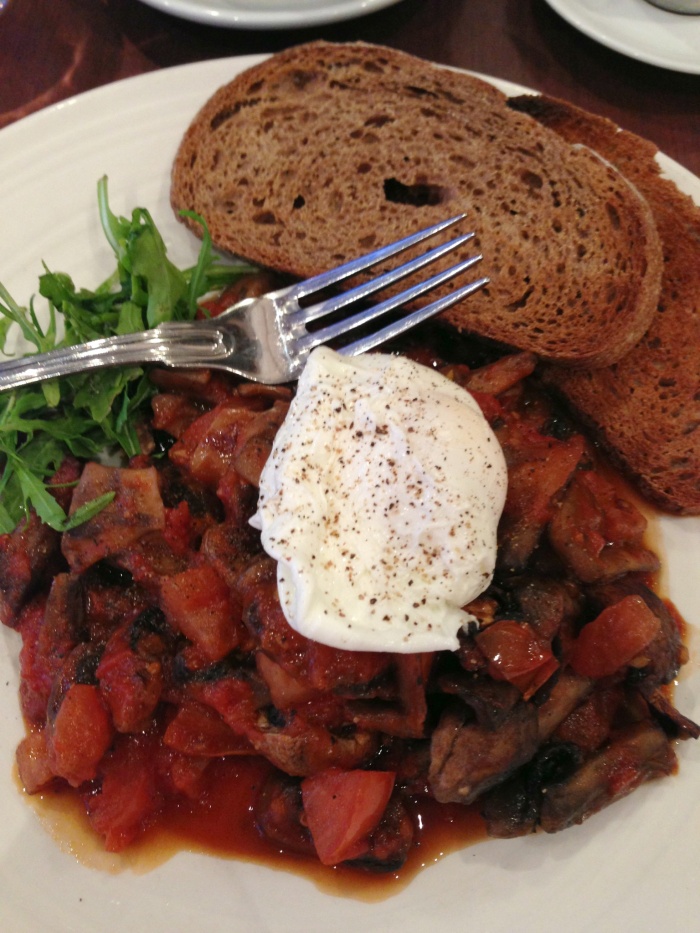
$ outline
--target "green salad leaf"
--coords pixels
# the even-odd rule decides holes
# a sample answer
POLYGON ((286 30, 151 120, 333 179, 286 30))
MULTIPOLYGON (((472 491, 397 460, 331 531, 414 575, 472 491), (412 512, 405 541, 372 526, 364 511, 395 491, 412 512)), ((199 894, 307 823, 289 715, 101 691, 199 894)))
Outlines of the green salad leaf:
MULTIPOLYGON (((39 315, 33 297, 27 306, 20 306, 0 283, 0 351, 5 353, 11 329, 18 328, 33 354, 113 335, 137 332, 167 321, 194 319, 200 298, 222 288, 253 268, 245 263, 224 263, 215 254, 205 222, 197 214, 187 214, 202 226, 202 244, 196 265, 188 269, 178 269, 168 257, 165 243, 148 210, 135 207, 129 219, 115 215, 109 208, 107 178, 98 181, 98 207, 102 228, 116 258, 116 271, 94 290, 76 287, 69 275, 45 268, 39 279, 39 293, 48 308, 39 315)), ((10 533, 32 508, 50 526, 61 532, 89 518, 106 505, 110 497, 100 497, 69 518, 47 488, 47 483, 68 453, 83 460, 120 450, 128 458, 141 452, 136 426, 155 390, 143 369, 139 367, 91 371, 0 394, 0 533, 10 533)))

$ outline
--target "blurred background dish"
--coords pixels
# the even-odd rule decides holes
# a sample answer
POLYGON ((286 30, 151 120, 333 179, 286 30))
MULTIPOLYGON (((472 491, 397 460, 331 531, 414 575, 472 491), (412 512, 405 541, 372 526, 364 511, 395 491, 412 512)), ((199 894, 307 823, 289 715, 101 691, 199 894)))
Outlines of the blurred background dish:
POLYGON ((645 0, 546 0, 550 7, 577 29, 609 48, 640 61, 676 71, 700 75, 700 20, 670 12, 653 5, 645 0))
POLYGON ((176 16, 214 26, 254 29, 272 29, 310 26, 338 22, 371 13, 399 2, 399 0, 140 0, 145 4, 176 16))
POLYGON ((679 13, 690 14, 700 14, 700 0, 647 0, 652 4, 663 9, 679 13))

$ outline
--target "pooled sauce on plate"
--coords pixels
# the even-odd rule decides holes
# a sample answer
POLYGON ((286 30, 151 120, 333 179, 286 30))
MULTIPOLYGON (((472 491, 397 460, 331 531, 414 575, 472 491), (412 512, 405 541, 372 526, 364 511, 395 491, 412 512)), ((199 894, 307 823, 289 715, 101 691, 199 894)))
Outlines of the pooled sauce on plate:
POLYGON ((475 806, 441 805, 427 797, 412 797, 411 808, 416 830, 415 844, 400 872, 376 874, 341 866, 332 869, 323 866, 314 858, 274 849, 256 829, 253 808, 259 786, 272 768, 263 758, 242 758, 218 760, 211 768, 207 795, 198 802, 171 802, 155 824, 124 853, 107 853, 90 826, 79 798, 68 790, 47 790, 36 796, 25 796, 44 826, 60 847, 88 868, 116 873, 126 870, 139 874, 147 873, 183 851, 199 853, 207 856, 251 862, 304 876, 326 893, 369 901, 377 901, 392 896, 405 887, 418 872, 448 855, 487 838, 484 826, 475 806))

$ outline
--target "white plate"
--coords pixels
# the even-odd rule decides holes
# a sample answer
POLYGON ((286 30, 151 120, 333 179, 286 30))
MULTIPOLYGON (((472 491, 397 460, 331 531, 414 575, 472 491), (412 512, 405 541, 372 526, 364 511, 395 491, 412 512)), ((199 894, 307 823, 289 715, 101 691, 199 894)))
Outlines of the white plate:
POLYGON ((681 72, 700 74, 700 16, 673 13, 654 6, 644 0, 545 0, 549 5, 573 26, 600 43, 618 52, 644 62, 681 72))
POLYGON ((276 29, 290 27, 303 27, 338 22, 371 13, 399 2, 399 0, 140 0, 148 5, 179 17, 214 26, 254 29, 276 29))
MULTIPOLYGON (((75 855, 58 848, 12 779, 14 748, 23 733, 17 698, 19 637, 0 625, 0 929, 9 933, 142 933, 214 933, 282 931, 286 933, 455 931, 473 927, 486 933, 579 933, 603 930, 696 930, 700 913, 697 867, 700 863, 700 744, 686 743, 680 747, 680 775, 646 787, 579 827, 554 836, 537 835, 517 840, 483 842, 432 864, 390 899, 374 903, 331 896, 301 877, 247 863, 182 852, 144 875, 132 869, 126 858, 122 872, 110 873, 85 867, 75 855)), ((95 185, 101 174, 109 174, 112 208, 123 214, 140 204, 151 209, 176 262, 190 262, 198 249, 190 234, 173 219, 168 203, 169 171, 175 149, 190 118, 213 90, 258 59, 218 60, 157 72, 101 88, 26 118, 0 132, 0 279, 18 299, 26 300, 35 289, 42 259, 53 269, 70 272, 79 284, 96 285, 113 267, 97 219, 95 185)), ((697 562, 700 520, 665 520, 661 526, 671 594, 688 621, 699 615, 697 562)), ((695 660, 677 692, 683 712, 700 719, 700 674, 695 660)), ((666 158, 663 168, 700 202, 700 181, 666 158)), ((496 82, 508 92, 524 90, 496 82)))

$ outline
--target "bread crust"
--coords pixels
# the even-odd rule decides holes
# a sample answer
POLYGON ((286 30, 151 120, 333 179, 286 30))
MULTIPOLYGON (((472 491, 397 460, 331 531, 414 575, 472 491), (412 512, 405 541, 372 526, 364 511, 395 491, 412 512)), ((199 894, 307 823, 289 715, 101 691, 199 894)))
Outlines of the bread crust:
POLYGON ((612 121, 588 113, 556 99, 525 97, 512 100, 510 105, 537 118, 571 142, 585 142, 617 166, 644 195, 651 208, 663 244, 664 268, 659 305, 647 334, 623 359, 608 367, 581 373, 554 366, 544 367, 543 376, 591 426, 611 454, 635 480, 647 497, 666 510, 683 514, 700 514, 700 208, 661 173, 654 144, 617 127, 612 121))
POLYGON ((661 278, 661 248, 649 206, 619 174, 589 151, 572 146, 539 121, 509 109, 505 95, 479 78, 435 66, 400 52, 361 43, 342 45, 319 42, 290 49, 249 70, 216 92, 197 115, 183 138, 173 166, 171 200, 174 211, 194 210, 206 218, 215 245, 253 261, 304 278, 435 221, 466 211, 465 229, 476 229, 475 248, 484 253, 482 268, 491 281, 488 288, 445 314, 457 328, 573 366, 604 366, 620 358, 644 335, 656 310, 661 278))

